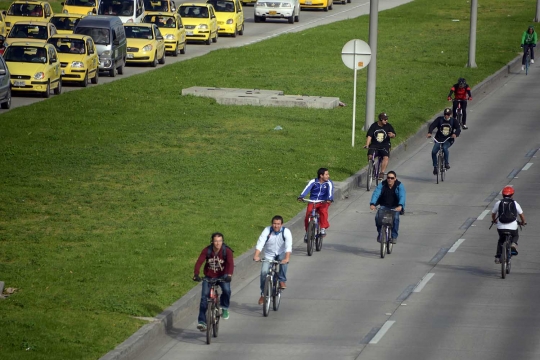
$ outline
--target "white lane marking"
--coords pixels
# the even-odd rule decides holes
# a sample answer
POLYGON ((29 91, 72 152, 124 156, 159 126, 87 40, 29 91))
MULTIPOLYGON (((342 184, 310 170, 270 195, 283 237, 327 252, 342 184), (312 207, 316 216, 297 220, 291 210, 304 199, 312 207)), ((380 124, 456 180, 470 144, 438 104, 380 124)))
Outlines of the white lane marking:
POLYGON ((454 244, 448 251, 450 253, 452 253, 456 251, 460 244, 461 244, 466 240, 464 239, 458 239, 454 244))
POLYGON ((391 320, 385 322, 385 323, 378 332, 372 339, 369 343, 370 344, 377 344, 382 338, 385 334, 395 322, 396 321, 389 321, 391 320))
POLYGON ((487 215, 492 211, 488 209, 486 210, 485 210, 478 216, 477 220, 483 220, 485 217, 487 215))
POLYGON ((428 273, 419 283, 415 289, 414 288, 413 292, 420 292, 431 278, 436 274, 433 273, 428 273))
POLYGON ((532 163, 528 163, 521 169, 523 170, 527 170, 534 164, 532 163))

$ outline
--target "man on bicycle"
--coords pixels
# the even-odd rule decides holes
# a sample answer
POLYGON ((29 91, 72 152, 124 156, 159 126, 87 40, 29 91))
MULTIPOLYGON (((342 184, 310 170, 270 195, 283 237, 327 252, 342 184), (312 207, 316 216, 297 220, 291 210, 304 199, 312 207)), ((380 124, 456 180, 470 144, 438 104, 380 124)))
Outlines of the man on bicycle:
POLYGON ((492 210, 492 222, 497 224, 497 230, 499 234, 499 238, 495 258, 495 263, 500 265, 500 259, 502 251, 502 246, 505 240, 505 236, 504 231, 510 231, 512 244, 511 245, 512 250, 517 256, 517 251, 519 235, 518 230, 517 215, 519 215, 522 225, 526 225, 525 218, 521 207, 513 198, 514 192, 514 188, 510 186, 505 186, 502 191, 503 199, 496 202, 492 210))
POLYGON ((459 103, 461 105, 462 113, 462 123, 463 129, 468 129, 466 122, 467 115, 466 112, 467 104, 467 100, 472 100, 471 89, 464 78, 459 78, 457 83, 453 85, 448 96, 448 101, 452 101, 452 94, 454 94, 453 105, 453 117, 456 118, 456 112, 459 103))
MULTIPOLYGON (((216 232, 211 235, 211 244, 203 249, 194 267, 194 281, 201 281, 199 274, 202 264, 206 261, 204 268, 204 277, 213 279, 221 278, 225 281, 218 283, 222 290, 220 299, 220 303, 223 312, 222 316, 225 321, 229 318, 229 312, 228 310, 230 302, 231 292, 230 281, 231 283, 234 267, 233 251, 223 243, 223 234, 216 232)), ((197 329, 203 332, 206 331, 207 325, 206 321, 207 301, 210 291, 210 286, 207 282, 203 282, 197 329)))
POLYGON ((304 242, 307 242, 307 232, 309 221, 309 217, 314 206, 319 213, 320 219, 320 227, 321 225, 320 233, 322 236, 326 236, 326 230, 330 225, 328 221, 328 209, 332 201, 333 203, 333 194, 334 188, 333 183, 330 179, 329 173, 327 168, 320 168, 317 173, 317 178, 310 180, 298 198, 298 201, 302 201, 305 196, 310 192, 310 200, 323 200, 319 203, 309 203, 307 207, 305 219, 305 227, 306 233, 304 237, 304 242))
MULTIPOLYGON (((454 139, 460 135, 461 130, 459 125, 455 119, 451 117, 452 111, 450 108, 446 108, 442 116, 437 117, 429 127, 427 136, 429 139, 432 135, 433 130, 438 129, 434 139, 440 142, 444 142, 442 145, 444 154, 445 168, 450 170, 449 157, 449 147, 453 145, 454 139)), ((437 176, 437 155, 440 145, 436 142, 435 142, 432 150, 433 174, 437 176)))
MULTIPOLYGON (((291 231, 283 226, 283 218, 277 215, 272 218, 272 225, 265 228, 262 232, 257 242, 253 261, 261 261, 260 254, 264 247, 264 258, 268 260, 275 260, 281 262, 280 269, 278 275, 279 284, 282 289, 286 289, 286 277, 287 269, 292 249, 292 236, 291 231)), ((271 264, 267 262, 263 262, 261 269, 260 280, 261 297, 259 298, 258 305, 264 305, 264 283, 271 264)))
POLYGON ((382 180, 388 164, 391 145, 391 138, 396 138, 396 133, 392 125, 388 122, 388 118, 387 114, 383 112, 378 115, 378 121, 371 125, 366 135, 366 145, 363 147, 368 149, 368 161, 378 156, 383 156, 383 160, 381 166, 381 170, 379 174, 379 180, 382 180))
MULTIPOLYGON (((387 179, 378 184, 372 195, 370 203, 370 210, 375 210, 377 205, 379 205, 381 209, 395 210, 394 222, 392 228, 391 240, 393 244, 396 244, 399 230, 399 215, 404 213, 406 197, 406 193, 404 185, 397 179, 397 174, 393 171, 389 171, 387 175, 387 179)), ((379 212, 376 212, 375 221, 378 234, 377 241, 380 242, 381 223, 379 220, 379 212)))
POLYGON ((522 70, 525 70, 526 58, 527 51, 530 50, 531 59, 531 63, 534 64, 534 52, 533 48, 536 47, 537 41, 537 34, 532 25, 523 33, 521 41, 521 46, 524 50, 522 61, 522 70))

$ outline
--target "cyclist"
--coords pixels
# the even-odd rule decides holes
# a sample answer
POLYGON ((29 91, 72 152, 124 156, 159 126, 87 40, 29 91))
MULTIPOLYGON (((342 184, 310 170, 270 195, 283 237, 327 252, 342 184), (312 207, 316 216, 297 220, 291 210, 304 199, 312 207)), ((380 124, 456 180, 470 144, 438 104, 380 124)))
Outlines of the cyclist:
POLYGON ((457 83, 453 85, 448 96, 448 101, 452 101, 452 94, 454 94, 453 105, 453 117, 456 118, 456 111, 459 103, 461 104, 462 114, 462 121, 463 129, 468 129, 466 123, 467 113, 466 115, 467 101, 465 100, 472 100, 471 89, 464 78, 459 78, 457 83))
MULTIPOLYGON (((261 261, 260 254, 264 247, 264 259, 272 259, 281 262, 280 268, 278 276, 279 284, 282 289, 286 288, 287 277, 286 279, 287 268, 292 250, 292 236, 291 231, 283 226, 283 218, 277 215, 272 218, 272 225, 265 228, 262 232, 257 242, 255 253, 253 257, 253 261, 261 261)), ((267 262, 263 262, 261 269, 260 280, 261 297, 259 298, 258 305, 264 305, 264 283, 271 264, 267 262)))
MULTIPOLYGON (((231 283, 234 267, 233 251, 223 243, 223 233, 216 232, 211 235, 211 244, 203 249, 194 267, 194 281, 201 281, 199 274, 202 264, 206 261, 204 268, 204 277, 212 279, 221 278, 225 281, 218 283, 222 290, 220 299, 220 303, 223 312, 222 316, 225 321, 229 318, 229 312, 228 310, 230 302, 231 292, 230 281, 231 283)), ((207 326, 206 321, 206 311, 208 306, 207 301, 210 291, 210 286, 207 282, 203 282, 197 329, 203 332, 206 331, 207 326)))
MULTIPOLYGON (((442 116, 437 117, 429 127, 427 136, 429 139, 432 135, 433 130, 438 129, 434 139, 440 142, 447 141, 443 143, 443 150, 446 169, 450 169, 449 158, 449 147, 453 145, 454 139, 460 135, 461 130, 457 121, 451 117, 453 111, 449 108, 446 108, 442 116), (452 139, 447 140, 450 136, 452 139)), ((433 174, 437 176, 437 153, 441 145, 435 142, 432 150, 433 174)))
MULTIPOLYGON (((396 244, 399 230, 399 215, 404 213, 406 197, 406 193, 404 185, 397 179, 397 174, 393 171, 389 171, 387 175, 387 179, 378 184, 372 195, 370 203, 370 209, 374 211, 379 204, 381 209, 390 209, 395 210, 394 221, 392 228, 391 240, 393 244, 396 244)), ((380 234, 382 226, 378 217, 380 212, 377 212, 375 216, 375 221, 378 234, 377 242, 380 242, 380 234)))
POLYGON ((534 29, 534 26, 530 25, 527 30, 523 33, 521 41, 521 46, 524 50, 522 61, 522 70, 525 70, 525 67, 527 50, 530 50, 531 56, 531 63, 534 64, 534 52, 533 48, 536 47, 537 41, 537 34, 534 29))
POLYGON ((320 227, 321 225, 320 233, 322 236, 326 236, 326 230, 330 225, 328 221, 328 209, 332 201, 333 203, 333 193, 334 189, 333 182, 329 179, 330 176, 327 168, 319 168, 317 174, 317 178, 310 180, 298 198, 298 201, 302 201, 305 196, 310 192, 310 200, 323 200, 323 202, 317 203, 309 203, 307 207, 305 219, 305 228, 306 232, 304 238, 304 242, 307 242, 307 232, 309 221, 309 217, 314 206, 319 213, 320 219, 320 227))
POLYGON ((368 148, 368 161, 382 154, 383 158, 381 166, 381 170, 379 174, 379 180, 383 179, 389 159, 391 144, 390 138, 396 138, 396 133, 392 125, 388 122, 388 118, 387 114, 383 112, 378 115, 378 121, 370 126, 366 135, 366 144, 363 148, 368 148), (371 143, 374 138, 375 142, 371 143))
POLYGON ((513 251, 517 256, 517 251, 519 235, 518 230, 517 215, 519 215, 522 225, 526 225, 526 223, 522 208, 513 198, 514 193, 514 188, 510 186, 505 186, 502 191, 503 199, 496 202, 492 210, 492 222, 497 224, 497 230, 499 234, 499 238, 495 258, 495 263, 500 265, 500 259, 502 251, 502 246, 505 240, 505 235, 502 230, 510 231, 512 244, 511 245, 513 251))

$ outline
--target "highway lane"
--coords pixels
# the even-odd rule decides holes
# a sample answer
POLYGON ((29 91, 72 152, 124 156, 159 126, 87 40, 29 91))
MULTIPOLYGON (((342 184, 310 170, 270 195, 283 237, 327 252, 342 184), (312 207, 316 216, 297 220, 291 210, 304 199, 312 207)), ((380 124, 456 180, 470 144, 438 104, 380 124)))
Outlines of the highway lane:
MULTIPOLYGON (((536 300, 540 294, 537 285, 540 272, 540 247, 535 236, 538 232, 540 167, 534 154, 540 145, 536 116, 540 110, 535 89, 540 80, 540 69, 533 68, 529 76, 519 74, 510 76, 506 83, 483 99, 477 98, 469 106, 469 127, 451 149, 451 169, 444 183, 436 185, 432 171, 430 153, 432 144, 428 141, 400 163, 390 163, 408 190, 406 215, 402 217, 399 239, 393 253, 384 259, 380 259, 373 216, 369 211, 370 193, 363 190, 354 191, 348 199, 331 206, 331 226, 322 251, 308 258, 303 242, 296 244, 280 309, 265 319, 257 302, 259 294, 257 273, 250 279, 234 282, 230 319, 222 323, 219 336, 210 346, 206 345, 204 334, 196 330, 196 315, 173 329, 167 339, 161 339, 139 356, 137 360, 222 359, 272 359, 283 356, 292 359, 378 359, 538 359, 540 355, 540 328, 536 300), (491 209, 500 190, 509 183, 516 187, 516 199, 523 207, 529 223, 520 238, 520 254, 513 259, 512 272, 505 281, 500 278, 500 266, 493 263, 497 238, 496 229, 488 230, 489 216, 482 217, 486 209, 491 209)), ((300 239, 302 234, 294 233, 295 238, 300 239)))
MULTIPOLYGON (((188 43, 186 54, 176 57, 168 56, 165 63, 170 64, 204 55, 216 49, 232 47, 238 47, 268 39, 286 33, 295 32, 341 20, 357 17, 369 13, 369 0, 363 0, 357 1, 353 0, 349 5, 335 4, 334 10, 327 12, 310 10, 301 12, 299 23, 289 24, 284 20, 269 21, 255 24, 253 16, 254 8, 250 6, 244 6, 245 26, 245 35, 236 38, 228 37, 219 37, 217 43, 208 46, 201 43, 188 43)), ((113 78, 108 76, 104 73, 99 78, 100 85, 138 74, 153 70, 151 67, 128 65, 124 70, 124 74, 113 78)), ((34 94, 14 94, 12 101, 12 108, 28 105, 36 102, 45 100, 34 94)), ((380 0, 380 11, 409 2, 411 0, 380 0)), ((82 89, 76 85, 66 83, 63 88, 63 92, 82 89)), ((177 5, 185 1, 176 1, 177 5)), ((9 110, 0 110, 1 114, 9 110)), ((100 86, 99 85, 89 85, 89 87, 100 86)), ((157 65, 159 67, 168 65, 157 65)))

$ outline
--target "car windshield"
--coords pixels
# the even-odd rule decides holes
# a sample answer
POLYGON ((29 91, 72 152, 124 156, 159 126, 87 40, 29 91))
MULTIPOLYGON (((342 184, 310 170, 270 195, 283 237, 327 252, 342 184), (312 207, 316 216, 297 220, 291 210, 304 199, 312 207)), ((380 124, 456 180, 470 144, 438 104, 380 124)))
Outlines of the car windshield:
POLYGON ((93 28, 81 27, 77 27, 75 31, 76 35, 77 34, 87 35, 93 38, 95 44, 108 45, 110 42, 110 32, 108 29, 102 28, 93 28))
POLYGON ((57 30, 70 30, 72 31, 76 25, 77 25, 81 18, 77 17, 72 17, 58 16, 60 17, 53 16, 50 21, 50 22, 56 26, 57 30))
POLYGON ((175 28, 176 26, 176 22, 174 17, 173 16, 151 15, 146 15, 142 22, 145 23, 151 23, 156 25, 160 28, 175 28))
POLYGON ((18 38, 35 39, 46 40, 48 37, 47 26, 30 25, 29 24, 25 25, 16 23, 12 28, 8 36, 11 38, 18 38))
POLYGON ((144 4, 146 12, 147 11, 159 11, 168 12, 169 10, 169 2, 167 1, 160 1, 144 0, 144 4))
POLYGON ((153 35, 152 30, 150 27, 137 26, 126 26, 125 29, 126 37, 128 38, 141 39, 153 39, 153 35))
POLYGON ((52 38, 48 40, 48 43, 52 44, 56 49, 58 53, 82 54, 86 53, 85 45, 85 41, 81 39, 61 38, 62 39, 56 38, 52 38))
POLYGON ((42 63, 47 63, 47 53, 46 49, 42 47, 24 46, 11 46, 6 49, 4 56, 4 60, 8 62, 19 62, 42 63))
POLYGON ((66 0, 64 4, 70 6, 74 6, 91 7, 95 7, 96 3, 95 1, 91 0, 66 0))
POLYGON ((212 0, 208 0, 207 3, 212 4, 214 7, 216 12, 234 12, 235 10, 233 1, 212 0))
POLYGON ((209 16, 208 9, 207 7, 199 6, 181 6, 179 10, 179 12, 182 17, 191 18, 208 18, 209 16))
POLYGON ((39 17, 43 17, 43 9, 41 5, 37 4, 17 3, 13 3, 10 7, 8 11, 7 15, 20 16, 39 17))
POLYGON ((100 4, 98 14, 103 15, 129 16, 132 16, 134 13, 134 0, 103 0, 100 4))

